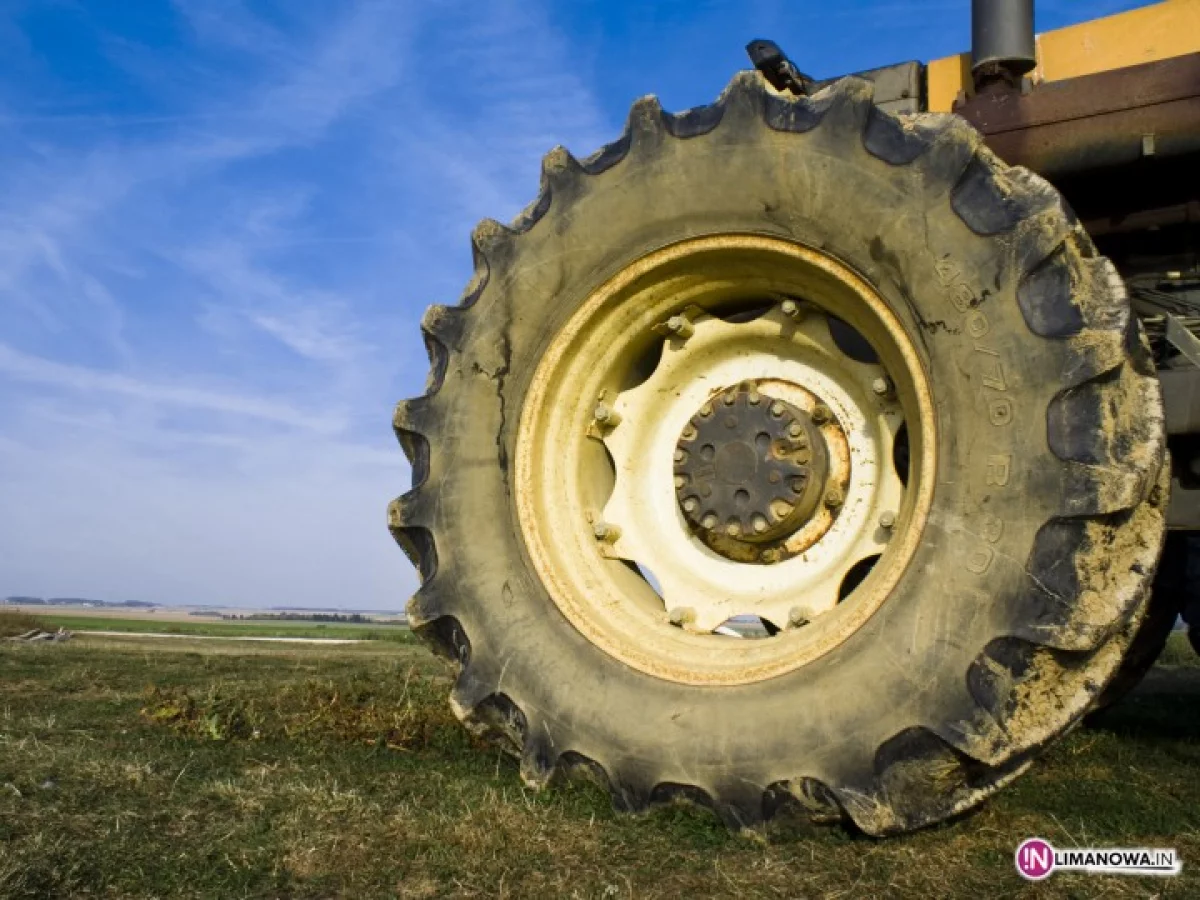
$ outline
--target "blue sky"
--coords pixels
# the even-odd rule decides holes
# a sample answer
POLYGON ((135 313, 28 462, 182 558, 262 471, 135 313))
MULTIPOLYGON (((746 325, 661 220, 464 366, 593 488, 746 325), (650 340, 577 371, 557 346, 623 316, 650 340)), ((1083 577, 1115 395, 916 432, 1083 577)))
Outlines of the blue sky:
MULTIPOLYGON (((385 530, 385 503, 408 486, 409 471, 389 429, 393 402, 421 391, 426 365, 417 325, 425 305, 455 301, 469 273, 468 233, 479 218, 509 219, 535 195, 541 155, 558 143, 582 156, 619 134, 630 102, 652 92, 673 110, 710 102, 744 61, 743 46, 750 38, 771 37, 818 78, 911 58, 929 59, 968 48, 969 0, 814 3, 711 0, 641 4, 602 0, 465 3, 388 0, 6 0, 0 4, 0 557, 0 593, 163 602, 401 608, 416 580, 385 530)), ((1039 31, 1143 3, 1041 1, 1039 31)))

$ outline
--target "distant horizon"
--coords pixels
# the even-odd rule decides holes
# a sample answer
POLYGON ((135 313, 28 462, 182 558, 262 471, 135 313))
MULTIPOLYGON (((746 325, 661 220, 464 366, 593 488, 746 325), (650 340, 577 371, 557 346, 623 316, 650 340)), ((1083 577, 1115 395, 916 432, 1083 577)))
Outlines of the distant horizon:
POLYGON ((0 598, 0 605, 61 605, 90 603, 115 608, 146 608, 157 607, 203 609, 227 609, 290 612, 294 611, 313 612, 404 615, 406 610, 361 607, 289 605, 251 605, 235 603, 202 603, 159 601, 115 601, 83 596, 63 597, 40 597, 29 594, 12 594, 0 598))

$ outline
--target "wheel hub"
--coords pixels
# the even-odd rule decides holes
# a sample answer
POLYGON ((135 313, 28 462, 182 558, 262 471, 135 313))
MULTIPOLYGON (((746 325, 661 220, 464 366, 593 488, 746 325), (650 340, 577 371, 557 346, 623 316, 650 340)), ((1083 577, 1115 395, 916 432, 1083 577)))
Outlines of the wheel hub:
POLYGON ((764 393, 753 380, 724 390, 703 404, 684 427, 674 450, 676 498, 687 522, 712 548, 736 559, 744 554, 723 552, 728 545, 718 536, 759 545, 790 535, 810 519, 819 504, 828 475, 827 450, 820 432, 807 412, 783 400, 764 393))
MULTIPOLYGON (((639 671, 693 684, 745 683, 795 669, 844 641, 883 604, 914 552, 932 493, 932 409, 923 369, 903 327, 871 287, 826 254, 784 241, 722 234, 681 243, 643 257, 596 291, 562 328, 539 363, 522 410, 515 459, 519 518, 539 578, 569 621, 592 642, 639 671), (808 468, 801 509, 774 539, 746 540, 697 523, 682 506, 692 495, 677 492, 675 455, 701 437, 692 419, 706 403, 714 404, 714 420, 732 386, 746 385, 743 410, 735 389, 732 406, 750 415, 750 386, 761 396, 756 415, 767 415, 776 400, 794 407, 811 456, 780 472, 780 483, 808 468), (901 471, 895 464, 897 431, 910 422, 915 460, 901 471), (727 636, 755 616, 771 640, 739 641, 727 636), (857 334, 867 351, 844 342, 846 329, 857 334), (826 453, 824 477, 813 450, 823 444, 826 453)), ((729 481, 720 513, 732 508, 753 534, 754 520, 739 513, 737 490, 770 475, 770 461, 758 448, 758 432, 739 418, 720 441, 725 450, 712 442, 712 491, 729 481)), ((776 495, 755 488, 743 501, 763 513, 776 495)), ((767 439, 790 438, 788 421, 766 425, 767 439)))

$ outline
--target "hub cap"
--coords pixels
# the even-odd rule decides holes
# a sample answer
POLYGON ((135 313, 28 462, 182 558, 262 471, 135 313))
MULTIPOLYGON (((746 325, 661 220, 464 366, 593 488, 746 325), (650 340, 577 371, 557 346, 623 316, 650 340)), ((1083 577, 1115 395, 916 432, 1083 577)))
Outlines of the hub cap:
POLYGON ((743 542, 761 544, 789 534, 811 517, 821 496, 827 472, 825 441, 807 413, 790 404, 760 392, 756 383, 750 382, 723 391, 715 402, 705 402, 684 428, 675 449, 675 491, 685 517, 695 532, 719 553, 723 544, 713 540, 721 535, 743 542))

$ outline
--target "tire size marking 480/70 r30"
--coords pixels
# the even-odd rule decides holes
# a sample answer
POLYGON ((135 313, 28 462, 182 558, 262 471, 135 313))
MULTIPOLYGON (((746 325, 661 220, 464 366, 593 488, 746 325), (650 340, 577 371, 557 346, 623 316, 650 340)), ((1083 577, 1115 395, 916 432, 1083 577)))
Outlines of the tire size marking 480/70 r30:
MULTIPOLYGON (((953 306, 963 317, 963 327, 973 341, 972 366, 984 390, 989 423, 998 428, 1005 428, 1013 423, 1015 412, 1008 391, 1004 365, 999 352, 979 343, 990 331, 990 324, 985 313, 978 308, 981 300, 963 277, 961 269, 952 260, 942 259, 935 266, 938 280, 947 293, 953 306)), ((980 516, 980 527, 975 533, 980 542, 968 555, 964 566, 977 576, 986 573, 997 555, 994 547, 1004 532, 1004 522, 992 513, 984 512, 980 516)), ((1011 454, 996 453, 986 456, 983 472, 985 487, 1007 487, 1011 477, 1011 454)))

